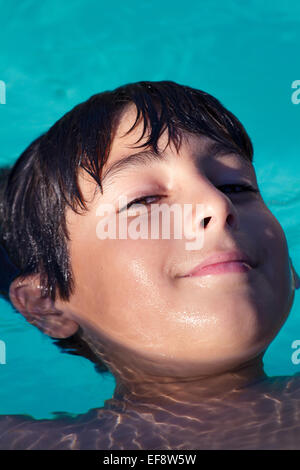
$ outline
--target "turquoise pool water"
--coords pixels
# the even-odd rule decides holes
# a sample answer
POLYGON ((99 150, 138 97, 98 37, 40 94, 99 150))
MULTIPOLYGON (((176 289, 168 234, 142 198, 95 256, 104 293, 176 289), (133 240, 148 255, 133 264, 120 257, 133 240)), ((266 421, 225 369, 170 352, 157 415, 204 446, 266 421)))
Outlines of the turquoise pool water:
MULTIPOLYGON (((229 0, 225 2, 214 0, 148 2, 132 1, 75 1, 70 2, 26 0, 22 2, 0 0, 0 79, 6 84, 6 104, 0 104, 0 165, 13 162, 29 143, 75 105, 91 95, 132 81, 145 80, 172 80, 210 92, 239 117, 251 136, 255 151, 254 161, 260 187, 265 200, 284 228, 295 267, 300 271, 300 176, 299 139, 300 105, 292 103, 292 81, 300 80, 299 59, 300 4, 296 1, 229 0)), ((61 353, 51 340, 29 324, 4 301, 0 299, 0 339, 6 343, 6 364, 0 364, 0 414, 28 413, 37 418, 52 417, 54 412, 80 413, 101 405, 113 393, 114 381, 111 376, 96 373, 93 364, 85 358, 61 353)), ((292 342, 300 338, 300 299, 298 294, 289 318, 265 356, 265 369, 269 375, 289 375, 300 371, 300 366, 292 363, 292 342)))

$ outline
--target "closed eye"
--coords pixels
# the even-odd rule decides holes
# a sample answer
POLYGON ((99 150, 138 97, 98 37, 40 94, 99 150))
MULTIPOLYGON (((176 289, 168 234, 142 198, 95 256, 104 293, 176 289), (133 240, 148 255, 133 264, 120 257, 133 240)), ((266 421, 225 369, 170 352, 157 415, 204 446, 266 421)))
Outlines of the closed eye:
MULTIPOLYGON (((135 205, 143 205, 147 206, 151 204, 153 202, 159 202, 157 201, 167 196, 159 195, 148 195, 150 196, 146 196, 138 198, 132 201, 125 206, 121 211, 129 208, 135 205), (153 201, 148 202, 149 199, 153 201), (155 201, 152 200, 155 199, 155 201)), ((224 191, 223 188, 234 188, 233 194, 238 194, 242 192, 246 192, 248 191, 253 192, 258 194, 259 190, 252 186, 247 184, 226 184, 224 185, 218 186, 218 189, 222 190, 225 194, 228 191, 224 191)))
POLYGON ((222 192, 227 193, 227 191, 224 191, 223 188, 234 188, 233 194, 238 194, 242 192, 246 192, 248 191, 256 193, 260 192, 259 191, 259 190, 252 186, 248 184, 238 184, 232 183, 234 184, 227 184, 219 186, 218 187, 222 192))
POLYGON ((150 196, 146 196, 139 198, 136 199, 127 204, 121 211, 129 208, 135 205, 145 205, 145 206, 149 205, 154 201, 148 202, 146 200, 155 198, 153 199, 159 200, 167 196, 153 195, 148 195, 150 196))

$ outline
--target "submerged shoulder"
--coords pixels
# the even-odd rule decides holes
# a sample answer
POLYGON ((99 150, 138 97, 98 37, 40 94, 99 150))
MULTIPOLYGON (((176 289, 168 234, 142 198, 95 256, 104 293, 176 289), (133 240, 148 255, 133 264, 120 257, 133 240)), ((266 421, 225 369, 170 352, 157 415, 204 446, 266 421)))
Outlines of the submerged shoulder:
POLYGON ((286 377, 284 383, 284 391, 288 396, 289 394, 290 398, 300 399, 300 371, 292 376, 286 377))
POLYGON ((0 415, 0 450, 8 450, 16 448, 15 446, 19 440, 23 440, 25 433, 27 433, 29 429, 33 429, 34 425, 40 421, 35 419, 28 415, 0 415))
POLYGON ((66 449, 70 450, 87 449, 109 449, 110 443, 109 435, 118 420, 118 414, 102 409, 95 409, 83 414, 74 416, 67 413, 58 413, 54 419, 35 419, 28 415, 0 415, 0 450, 24 450, 37 449, 42 450, 53 449, 66 449))
POLYGON ((290 376, 275 376, 269 377, 265 383, 265 386, 262 382, 262 391, 265 392, 265 396, 268 397, 284 401, 288 401, 300 404, 300 372, 290 376))

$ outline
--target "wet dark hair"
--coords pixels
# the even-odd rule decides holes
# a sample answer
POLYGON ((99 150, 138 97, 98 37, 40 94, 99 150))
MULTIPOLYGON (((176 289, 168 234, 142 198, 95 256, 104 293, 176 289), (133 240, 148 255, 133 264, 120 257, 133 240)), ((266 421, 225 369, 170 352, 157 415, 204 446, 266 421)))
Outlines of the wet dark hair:
POLYGON ((21 276, 39 272, 43 296, 49 295, 54 301, 57 293, 62 300, 69 300, 75 285, 70 262, 68 246, 69 235, 66 223, 65 211, 68 206, 78 213, 87 210, 86 205, 78 184, 78 170, 88 171, 102 191, 101 178, 102 169, 107 160, 118 121, 127 105, 134 103, 137 109, 136 121, 127 133, 131 131, 141 118, 144 124, 143 134, 137 142, 141 140, 148 128, 150 132, 148 140, 140 147, 149 146, 154 152, 158 152, 158 141, 162 133, 167 129, 169 138, 174 144, 177 150, 180 148, 182 131, 207 136, 222 144, 226 149, 236 151, 251 163, 253 159, 253 150, 251 141, 240 121, 215 98, 208 93, 170 81, 143 81, 124 85, 113 90, 93 95, 86 101, 77 105, 54 124, 49 130, 38 137, 25 149, 8 173, 2 195, 1 218, 1 242, 13 263, 21 270, 21 276))

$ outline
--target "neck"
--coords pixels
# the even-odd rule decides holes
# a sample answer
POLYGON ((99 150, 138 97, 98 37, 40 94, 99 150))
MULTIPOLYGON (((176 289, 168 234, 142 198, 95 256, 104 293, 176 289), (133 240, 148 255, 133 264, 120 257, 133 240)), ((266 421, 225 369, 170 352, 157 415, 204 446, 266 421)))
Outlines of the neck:
POLYGON ((92 330, 85 330, 84 338, 96 355, 106 364, 116 380, 116 386, 113 399, 106 402, 106 406, 115 406, 119 408, 125 408, 137 409, 144 406, 151 407, 160 407, 171 410, 174 406, 177 411, 179 407, 196 406, 213 402, 230 403, 237 399, 247 401, 252 390, 266 382, 267 376, 263 369, 262 354, 238 366, 229 368, 223 372, 204 374, 194 374, 187 364, 168 365, 162 374, 162 365, 160 361, 156 361, 152 358, 138 356, 135 351, 123 347, 119 344, 109 341, 103 337, 99 341, 99 336, 92 330), (160 375, 156 375, 155 370, 160 370, 160 375))
POLYGON ((254 390, 268 378, 263 369, 262 356, 259 357, 236 369, 215 375, 184 378, 172 377, 149 377, 139 381, 135 380, 128 381, 124 380, 117 380, 116 388, 114 394, 113 399, 107 402, 107 406, 115 406, 119 408, 137 410, 147 407, 147 409, 160 407, 166 410, 172 411, 173 406, 177 413, 180 409, 185 410, 188 408, 212 403, 225 405, 233 402, 237 399, 242 400, 249 400, 249 393, 252 386, 254 390))

